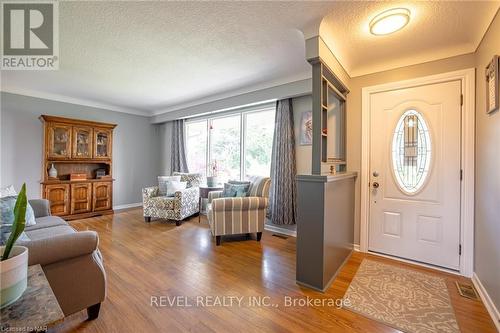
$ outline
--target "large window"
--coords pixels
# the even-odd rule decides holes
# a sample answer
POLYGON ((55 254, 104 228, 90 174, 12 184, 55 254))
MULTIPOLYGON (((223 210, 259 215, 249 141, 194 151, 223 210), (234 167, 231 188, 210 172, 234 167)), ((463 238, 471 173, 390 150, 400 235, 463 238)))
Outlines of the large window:
POLYGON ((188 167, 190 172, 200 172, 206 175, 211 175, 211 165, 217 164, 219 181, 226 181, 230 179, 244 179, 249 176, 270 176, 271 159, 274 130, 274 117, 275 113, 274 106, 266 108, 261 108, 257 110, 243 111, 222 116, 216 116, 188 121, 186 123, 186 143, 188 167))
POLYGON ((207 120, 198 121, 189 123, 186 127, 186 144, 187 150, 186 155, 189 171, 192 172, 201 173, 206 176, 207 166, 207 120))
POLYGON ((274 132, 274 121, 275 109, 265 111, 244 114, 245 120, 245 135, 244 144, 245 142, 244 157, 245 162, 244 165, 245 176, 259 175, 262 176, 269 176, 271 164, 271 156, 274 132))
POLYGON ((240 179, 241 165, 241 145, 240 141, 241 119, 240 115, 218 118, 210 120, 210 141, 209 148, 210 166, 217 162, 218 172, 218 177, 224 180, 233 179, 240 179))

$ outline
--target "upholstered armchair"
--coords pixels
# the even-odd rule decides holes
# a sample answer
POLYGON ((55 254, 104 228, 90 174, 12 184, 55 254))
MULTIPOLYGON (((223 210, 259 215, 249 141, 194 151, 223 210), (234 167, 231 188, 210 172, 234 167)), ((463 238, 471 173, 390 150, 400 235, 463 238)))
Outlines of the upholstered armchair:
POLYGON ((221 197, 222 191, 209 192, 208 203, 208 218, 212 235, 216 237, 216 244, 220 245, 222 236, 227 235, 257 233, 257 241, 260 241, 264 227, 265 219, 269 201, 269 191, 271 182, 270 178, 264 177, 250 177, 251 183, 247 197, 231 197, 225 198, 221 197))
POLYGON ((143 214, 146 222, 150 222, 152 218, 162 218, 176 221, 176 225, 180 226, 183 220, 192 215, 199 213, 199 186, 201 182, 201 175, 196 174, 174 173, 174 175, 181 175, 181 181, 185 181, 188 183, 188 187, 184 190, 176 191, 173 197, 164 196, 160 195, 158 186, 149 187, 142 190, 143 202, 143 214))

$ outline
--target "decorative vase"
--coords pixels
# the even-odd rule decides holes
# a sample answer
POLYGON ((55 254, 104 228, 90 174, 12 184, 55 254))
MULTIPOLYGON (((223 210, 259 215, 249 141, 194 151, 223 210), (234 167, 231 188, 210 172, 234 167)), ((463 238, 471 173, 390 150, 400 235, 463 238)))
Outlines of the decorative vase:
POLYGON ((57 178, 58 173, 56 168, 55 168, 53 163, 52 162, 51 168, 49 170, 49 177, 53 178, 57 178))
MULTIPOLYGON (((0 280, 1 282, 0 308, 4 308, 19 299, 27 288, 28 253, 28 248, 21 246, 13 246, 10 256, 7 260, 0 261, 0 280)), ((5 250, 5 246, 0 246, 0 257, 5 250)))
POLYGON ((208 176, 207 179, 207 186, 210 187, 215 187, 217 184, 217 177, 215 176, 208 176))

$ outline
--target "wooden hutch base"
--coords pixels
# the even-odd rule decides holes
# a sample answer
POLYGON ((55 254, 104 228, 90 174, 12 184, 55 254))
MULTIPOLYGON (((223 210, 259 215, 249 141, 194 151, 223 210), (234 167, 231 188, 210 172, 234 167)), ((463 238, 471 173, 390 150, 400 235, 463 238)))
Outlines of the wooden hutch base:
POLYGON ((41 188, 42 197, 50 201, 51 213, 67 220, 71 220, 113 213, 112 206, 113 191, 112 164, 112 137, 115 124, 111 124, 43 115, 40 118, 44 125, 44 141, 41 188), (52 168, 57 169, 57 177, 51 177, 52 168))

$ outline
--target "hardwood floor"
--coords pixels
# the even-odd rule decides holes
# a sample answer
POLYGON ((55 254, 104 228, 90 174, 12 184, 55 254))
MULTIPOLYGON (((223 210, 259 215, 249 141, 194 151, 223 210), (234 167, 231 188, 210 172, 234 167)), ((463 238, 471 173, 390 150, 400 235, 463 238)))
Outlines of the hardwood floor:
MULTIPOLYGON (((308 297, 319 299, 341 299, 361 262, 366 257, 403 266, 410 266, 445 278, 460 328, 462 332, 497 332, 482 303, 459 296, 454 285, 455 280, 469 281, 464 278, 379 257, 355 252, 325 294, 300 287, 295 282, 295 238, 282 239, 265 231, 260 243, 240 237, 224 238, 222 245, 217 248, 204 219, 200 225, 196 216, 179 227, 164 221, 144 222, 141 209, 134 209, 120 213, 70 222, 77 230, 95 230, 99 233, 101 250, 107 275, 107 299, 102 305, 98 320, 87 322, 85 310, 71 316, 52 330, 58 332, 82 331, 86 332, 249 332, 398 332, 397 330, 344 309, 325 306, 297 307, 285 307, 285 296, 304 300, 308 297), (242 305, 196 307, 196 296, 245 296, 242 305), (193 307, 169 306, 151 306, 151 296, 187 296, 193 307), (269 296, 266 300, 279 306, 250 306, 248 296, 262 297, 269 296)), ((206 306, 208 298, 203 298, 206 306)))

